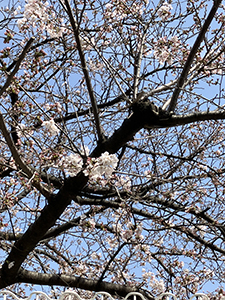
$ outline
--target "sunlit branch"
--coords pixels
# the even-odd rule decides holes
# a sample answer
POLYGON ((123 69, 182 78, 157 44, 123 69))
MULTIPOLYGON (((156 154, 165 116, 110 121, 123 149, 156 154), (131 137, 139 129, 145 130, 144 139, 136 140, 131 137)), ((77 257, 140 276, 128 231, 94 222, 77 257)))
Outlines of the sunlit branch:
POLYGON ((139 48, 136 55, 134 63, 134 77, 133 92, 133 96, 134 102, 137 97, 138 92, 138 88, 140 76, 140 72, 142 60, 143 50, 144 45, 147 32, 147 26, 144 30, 143 35, 140 42, 139 48))

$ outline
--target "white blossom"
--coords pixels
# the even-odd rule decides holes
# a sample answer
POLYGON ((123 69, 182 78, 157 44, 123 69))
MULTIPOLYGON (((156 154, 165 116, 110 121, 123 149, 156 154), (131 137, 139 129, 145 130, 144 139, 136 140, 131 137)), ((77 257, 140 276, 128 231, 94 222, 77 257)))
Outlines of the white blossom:
POLYGON ((126 230, 122 232, 121 233, 122 238, 124 241, 128 241, 133 235, 133 230, 126 230))
MULTIPOLYGON (((38 0, 28 0, 24 10, 23 17, 23 18, 18 20, 17 23, 19 30, 22 30, 23 25, 24 26, 26 27, 30 25, 34 28, 37 27, 39 31, 43 31, 46 30, 50 36, 51 37, 61 37, 63 33, 65 30, 65 25, 62 18, 58 20, 59 26, 57 23, 57 25, 52 21, 50 22, 49 16, 51 15, 52 20, 56 18, 54 12, 50 10, 48 2, 43 3, 42 1, 38 0)), ((20 7, 18 7, 16 11, 18 11, 20 7)))
POLYGON ((100 259, 99 258, 96 252, 94 252, 91 254, 91 258, 94 260, 100 259))
POLYGON ((60 113, 62 110, 62 105, 58 102, 56 102, 55 105, 58 113, 60 113))
POLYGON ((165 285, 162 279, 158 280, 157 280, 156 276, 151 272, 146 273, 149 275, 150 282, 149 283, 150 287, 155 290, 155 291, 159 293, 163 293, 165 289, 165 285))
POLYGON ((14 16, 15 16, 20 12, 21 8, 21 6, 18 6, 16 10, 14 12, 14 16))
POLYGON ((154 51, 154 55, 157 60, 158 58, 159 63, 162 64, 168 60, 169 56, 169 51, 168 53, 167 49, 162 49, 164 50, 158 49, 157 49, 154 51))
POLYGON ((51 108, 51 107, 49 103, 46 103, 44 106, 44 107, 48 112, 51 108))
POLYGON ((60 130, 58 128, 55 124, 54 120, 52 119, 48 121, 44 121, 42 124, 42 126, 44 126, 51 136, 57 135, 58 134, 60 130))
POLYGON ((134 228, 133 227, 133 223, 129 221, 128 223, 127 221, 127 227, 130 229, 134 228))
POLYGON ((115 184, 116 186, 124 188, 124 189, 129 191, 131 187, 131 181, 129 177, 127 176, 121 176, 119 177, 118 177, 115 184))
POLYGON ((161 38, 155 43, 154 50, 154 57, 158 60, 160 64, 164 64, 166 61, 168 64, 172 64, 175 58, 176 59, 179 54, 180 48, 180 44, 181 44, 177 36, 174 36, 169 39, 165 36, 166 37, 161 38))
POLYGON ((88 165, 86 169, 84 170, 84 174, 87 176, 89 176, 90 180, 94 182, 98 180, 101 180, 103 175, 105 175, 106 179, 109 179, 114 171, 117 165, 118 161, 118 159, 115 154, 109 154, 108 152, 104 152, 99 158, 93 158, 88 161, 88 165))
POLYGON ((83 165, 83 161, 82 157, 78 154, 74 153, 71 153, 70 155, 63 157, 59 163, 59 167, 60 167, 70 176, 76 176, 81 170, 83 165))
POLYGON ((161 7, 160 7, 158 11, 158 16, 163 20, 161 21, 166 21, 169 17, 171 13, 170 12, 171 8, 172 10, 172 6, 166 2, 165 1, 161 7))
MULTIPOLYGON (((83 172, 85 176, 89 176, 90 181, 95 182, 98 180, 102 180, 103 175, 108 179, 111 177, 117 165, 118 159, 114 154, 110 155, 108 152, 104 152, 99 158, 89 158, 88 160, 86 169, 83 172)), ((68 175, 72 176, 76 176, 82 169, 83 165, 83 161, 82 157, 78 154, 76 154, 72 153, 72 154, 63 157, 60 161, 58 166, 65 171, 68 175)), ((85 145, 81 151, 81 154, 88 155, 90 150, 85 145)))
POLYGON ((139 224, 136 229, 135 231, 135 235, 136 239, 142 240, 143 238, 144 240, 144 236, 140 233, 142 233, 143 229, 141 224, 139 224))
POLYGON ((118 246, 118 242, 116 237, 114 238, 107 238, 106 241, 109 245, 110 247, 110 249, 116 248, 118 246))
POLYGON ((206 231, 207 227, 204 225, 199 225, 198 227, 200 236, 203 237, 204 237, 205 233, 206 235, 206 231))
POLYGON ((205 269, 204 272, 206 276, 206 277, 210 277, 214 276, 214 272, 210 269, 205 269))
POLYGON ((22 138, 20 137, 24 136, 24 131, 26 127, 26 125, 21 123, 17 125, 16 130, 17 133, 19 138, 22 138))

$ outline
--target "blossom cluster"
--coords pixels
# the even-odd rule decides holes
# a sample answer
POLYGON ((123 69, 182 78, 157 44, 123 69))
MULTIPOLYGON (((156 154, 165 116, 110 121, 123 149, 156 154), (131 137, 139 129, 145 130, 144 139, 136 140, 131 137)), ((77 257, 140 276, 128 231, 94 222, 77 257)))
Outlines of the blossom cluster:
POLYGON ((57 18, 54 12, 48 7, 50 3, 46 2, 44 3, 40 0, 28 0, 27 4, 25 6, 23 17, 17 21, 17 25, 20 31, 21 30, 26 30, 30 26, 34 28, 38 28, 38 31, 41 32, 47 31, 51 38, 57 37, 61 37, 64 32, 65 27, 62 19, 58 19, 58 23, 61 23, 58 25, 51 21, 57 18))
POLYGON ((51 111, 52 110, 58 113, 60 113, 62 110, 62 106, 59 102, 55 102, 57 103, 51 104, 47 103, 45 106, 45 108, 47 111, 51 111))
POLYGON ((58 166, 66 171, 66 173, 70 176, 76 176, 81 170, 83 165, 83 161, 82 157, 78 154, 74 153, 71 153, 70 155, 63 157, 60 161, 58 166))
POLYGON ((167 39, 167 37, 160 38, 156 43, 154 49, 154 57, 158 60, 160 64, 162 64, 166 62, 169 64, 172 64, 175 57, 177 58, 178 53, 180 49, 180 41, 179 41, 177 36, 174 36, 169 39, 167 39))
POLYGON ((28 126, 24 125, 26 124, 20 123, 16 126, 16 131, 18 135, 19 138, 24 137, 28 137, 33 134, 33 130, 32 130, 26 127, 28 126))
POLYGON ((94 219, 92 218, 91 218, 87 220, 86 221, 86 216, 84 215, 82 215, 80 219, 80 223, 79 223, 82 228, 83 232, 90 232, 94 230, 95 229, 96 223, 94 219))
POLYGON ((115 180, 116 178, 115 186, 121 187, 122 185, 123 189, 124 189, 128 191, 131 189, 131 184, 132 186, 131 180, 129 176, 116 176, 115 180))
POLYGON ((137 15, 141 16, 144 10, 143 4, 147 5, 147 1, 143 3, 137 3, 136 1, 132 2, 132 5, 128 7, 128 5, 123 1, 119 1, 115 0, 108 3, 105 5, 105 9, 106 8, 104 16, 109 22, 110 23, 120 22, 122 20, 130 16, 128 15, 132 15, 131 16, 137 15))
MULTIPOLYGON (((103 181, 103 175, 105 180, 111 179, 112 174, 117 166, 118 160, 115 154, 110 154, 107 152, 103 152, 99 158, 93 158, 89 157, 86 163, 86 167, 84 170, 84 175, 89 177, 90 182, 103 181)), ((68 155, 61 157, 57 165, 54 165, 54 167, 59 168, 63 170, 70 176, 75 176, 81 171, 84 166, 84 161, 82 155, 88 156, 89 150, 85 145, 83 150, 80 154, 76 153, 72 153, 68 155)), ((42 126, 47 134, 51 136, 57 135, 60 131, 53 119, 42 122, 42 126)), ((33 131, 26 127, 24 124, 20 123, 17 127, 17 131, 19 138, 28 136, 33 134, 33 131)), ((127 179, 126 184, 128 185, 127 179)), ((61 107, 58 106, 60 110, 61 107)))
MULTIPOLYGON (((127 225, 128 229, 126 230, 121 229, 121 235, 123 240, 126 241, 130 240, 132 237, 136 239, 137 240, 143 240, 144 238, 145 237, 141 234, 143 229, 141 224, 138 225, 137 228, 133 229, 133 224, 129 222, 128 223, 127 225)), ((118 232, 118 227, 117 230, 118 232)))
MULTIPOLYGON (((113 231, 117 233, 117 235, 121 236, 121 238, 125 241, 132 240, 140 242, 140 240, 142 240, 144 239, 144 235, 142 235, 143 227, 142 228, 142 223, 139 223, 134 225, 129 219, 130 218, 124 218, 126 219, 122 221, 121 217, 123 216, 127 216, 127 211, 123 209, 119 209, 117 213, 112 215, 112 216, 114 219, 114 224, 112 225, 113 231)), ((111 248, 112 246, 110 240, 109 239, 109 244, 111 248)))
POLYGON ((162 279, 158 280, 154 274, 155 273, 150 272, 146 272, 146 270, 144 269, 142 269, 143 274, 142 275, 145 280, 148 280, 149 278, 149 285, 153 290, 155 293, 159 294, 164 292, 165 290, 165 285, 162 279))
POLYGON ((158 16, 163 20, 161 21, 165 21, 169 18, 171 14, 170 10, 172 9, 172 6, 166 2, 165 1, 161 7, 160 7, 158 11, 158 16))
POLYGON ((89 177, 92 182, 97 182, 95 181, 101 180, 103 175, 108 179, 112 176, 112 174, 116 167, 118 162, 118 159, 115 154, 109 154, 108 152, 104 152, 99 158, 89 158, 87 167, 84 171, 84 174, 89 177))
MULTIPOLYGON (((110 154, 107 152, 103 152, 100 157, 96 158, 90 158, 90 156, 87 160, 86 167, 83 172, 85 176, 89 177, 90 182, 94 182, 103 180, 103 175, 107 181, 111 177, 113 172, 114 172, 118 162, 118 159, 115 154, 110 154)), ((58 166, 65 171, 68 175, 72 176, 76 176, 82 169, 84 165, 84 163, 83 159, 80 155, 76 153, 75 153, 70 154, 70 155, 62 157, 62 158, 59 162, 58 166)), ((88 153, 86 149, 85 151, 87 153, 88 153)))
POLYGON ((58 134, 60 130, 59 129, 56 125, 53 119, 48 120, 50 121, 44 121, 42 124, 43 127, 45 127, 45 129, 49 132, 50 136, 54 136, 58 134))
POLYGON ((104 66, 104 64, 100 63, 98 60, 94 61, 89 56, 88 58, 88 63, 90 71, 94 72, 100 70, 102 70, 104 66))

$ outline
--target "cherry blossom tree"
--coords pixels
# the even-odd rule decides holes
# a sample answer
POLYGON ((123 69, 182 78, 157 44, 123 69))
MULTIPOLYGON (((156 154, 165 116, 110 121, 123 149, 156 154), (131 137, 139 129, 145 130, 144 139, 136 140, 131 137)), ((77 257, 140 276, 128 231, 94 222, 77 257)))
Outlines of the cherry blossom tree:
POLYGON ((40 0, 4 0, 1 5, 0 97, 0 120, 1 236, 0 252, 1 256, 0 287, 16 291, 22 296, 27 286, 42 285, 44 289, 55 294, 63 289, 73 288, 86 297, 96 291, 105 291, 114 295, 123 296, 132 291, 138 291, 150 299, 167 290, 179 295, 182 299, 203 288, 207 293, 207 283, 216 283, 216 289, 208 291, 218 300, 224 295, 225 262, 225 192, 224 77, 225 7, 220 0, 177 0, 171 1, 133 0, 51 0, 47 2, 40 0))

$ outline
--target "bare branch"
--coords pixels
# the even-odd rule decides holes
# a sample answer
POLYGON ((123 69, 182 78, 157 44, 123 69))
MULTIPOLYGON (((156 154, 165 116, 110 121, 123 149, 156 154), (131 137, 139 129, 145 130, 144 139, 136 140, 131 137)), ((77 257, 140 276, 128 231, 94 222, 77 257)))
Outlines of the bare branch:
POLYGON ((124 296, 131 292, 139 292, 150 300, 154 300, 154 298, 147 293, 137 288, 106 282, 104 281, 100 282, 96 280, 84 278, 71 275, 44 274, 30 271, 26 270, 20 269, 19 273, 17 277, 17 282, 32 283, 43 285, 54 285, 72 287, 93 291, 104 291, 108 292, 113 295, 117 295, 124 296))
MULTIPOLYGON (((196 113, 184 115, 172 115, 168 120, 164 120, 160 121, 159 122, 155 127, 161 128, 178 126, 192 123, 197 122, 203 121, 224 120, 225 118, 225 111, 223 112, 217 110, 213 110, 215 111, 209 112, 208 111, 196 113)), ((151 127, 154 128, 154 127, 155 126, 151 127)))
POLYGON ((50 199, 48 204, 44 207, 40 215, 37 219, 27 230, 23 235, 15 244, 4 263, 1 270, 0 288, 7 286, 15 282, 16 275, 21 265, 26 258, 29 253, 34 249, 38 242, 42 239, 44 235, 55 223, 55 222, 70 203, 76 193, 84 187, 88 179, 83 173, 79 173, 76 177, 72 178, 68 178, 63 187, 55 196, 50 199), (11 262, 15 262, 12 268, 8 268, 8 264, 11 262))
POLYGON ((30 47, 34 40, 34 37, 33 37, 31 38, 30 38, 23 50, 18 59, 16 63, 15 67, 11 73, 9 74, 5 84, 4 85, 0 91, 0 97, 3 94, 10 85, 12 81, 14 76, 17 72, 19 69, 21 63, 25 57, 30 47))
POLYGON ((141 63, 142 61, 143 49, 145 41, 147 30, 147 25, 146 28, 144 30, 143 36, 142 36, 140 44, 138 53, 134 63, 135 63, 134 68, 134 76, 133 93, 133 99, 135 100, 137 97, 138 92, 138 88, 140 76, 141 63))
POLYGON ((198 50, 200 45, 203 40, 208 29, 218 8, 222 1, 223 0, 216 0, 212 1, 214 2, 213 6, 207 18, 206 19, 204 24, 190 52, 181 74, 177 83, 177 85, 173 93, 168 109, 169 112, 174 110, 176 106, 178 97, 187 77, 193 61, 196 54, 198 50))
MULTIPOLYGON (((7 128, 2 114, 0 111, 0 128, 10 150, 15 161, 15 162, 28 177, 28 178, 33 179, 33 184, 45 197, 49 198, 49 192, 42 184, 35 180, 35 172, 32 172, 30 168, 24 163, 19 154, 7 128)), ((6 82, 0 91, 0 96, 4 93, 9 86, 11 82, 13 79, 13 77, 19 69, 20 65, 31 45, 34 40, 33 36, 27 43, 20 56, 16 63, 14 70, 11 72, 6 81, 6 82)))
POLYGON ((28 178, 32 179, 32 184, 47 198, 49 198, 50 194, 48 190, 37 180, 35 180, 35 172, 32 172, 30 168, 25 164, 21 158, 15 145, 8 131, 3 117, 1 111, 0 113, 0 128, 10 150, 15 161, 15 162, 28 177, 28 178))
POLYGON ((90 78, 88 70, 84 52, 83 51, 79 34, 79 30, 73 15, 69 2, 65 0, 65 4, 70 20, 73 29, 74 35, 76 41, 77 47, 79 54, 82 67, 82 68, 86 82, 87 87, 89 94, 92 106, 95 122, 99 142, 102 142, 104 138, 100 123, 100 121, 98 111, 97 104, 93 88, 91 82, 91 78, 90 78))

